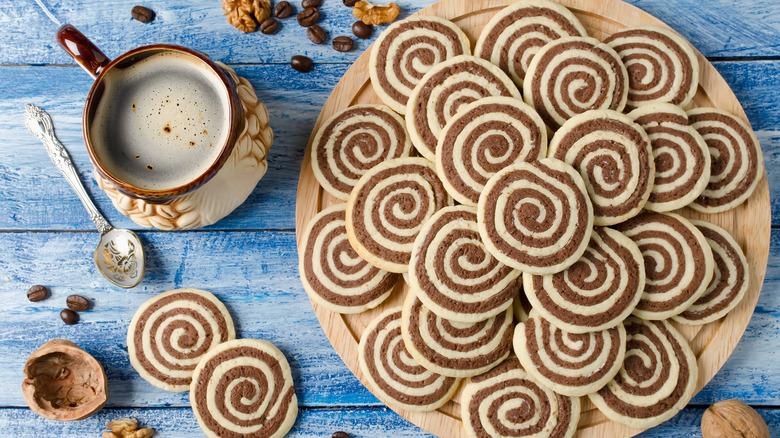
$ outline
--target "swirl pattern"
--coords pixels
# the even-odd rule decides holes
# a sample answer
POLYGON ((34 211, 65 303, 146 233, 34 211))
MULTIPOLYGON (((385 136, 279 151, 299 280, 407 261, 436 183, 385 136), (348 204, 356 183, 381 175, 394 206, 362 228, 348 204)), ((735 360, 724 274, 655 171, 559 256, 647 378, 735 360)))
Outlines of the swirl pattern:
POLYGON ((531 60, 541 47, 549 42, 562 37, 575 36, 587 37, 587 32, 577 18, 567 8, 556 3, 544 0, 522 0, 508 6, 500 11, 486 24, 477 41, 475 49, 475 55, 492 62, 512 77, 517 84, 521 87, 531 60))
POLYGON ((384 103, 398 113, 405 114, 409 97, 415 87, 430 69, 441 62, 459 55, 470 55, 470 42, 466 34, 455 24, 447 20, 434 16, 415 16, 393 23, 383 31, 372 46, 369 63, 369 73, 374 91, 384 103))
POLYGON ((401 322, 402 307, 389 308, 371 322, 363 333, 359 345, 359 360, 361 371, 376 395, 388 405, 412 411, 432 411, 444 405, 454 394, 460 382, 458 378, 444 376, 428 370, 415 361, 405 346, 402 336, 401 322))
POLYGON ((586 250, 582 257, 567 270, 552 275, 524 275, 524 291, 534 310, 558 327, 571 333, 582 333, 605 330, 616 326, 633 312, 642 296, 645 283, 645 271, 642 253, 633 241, 618 231, 608 228, 596 227, 586 250))
POLYGON ((603 41, 618 53, 627 70, 629 87, 627 107, 631 109, 650 102, 664 102, 684 107, 691 101, 698 87, 699 67, 693 48, 687 41, 668 29, 653 26, 629 28, 615 33, 603 41))
POLYGON ((591 237, 593 225, 593 208, 587 194, 583 179, 572 167, 557 159, 545 158, 532 163, 522 162, 501 170, 488 181, 478 203, 478 225, 481 238, 488 249, 495 257, 505 264, 530 274, 549 274, 562 271, 576 262, 583 254, 591 237))
POLYGON ((435 159, 437 171, 448 191, 455 200, 463 204, 475 206, 487 180, 504 167, 519 161, 532 161, 545 156, 547 151, 547 132, 544 124, 534 109, 517 99, 505 97, 486 97, 463 107, 444 127, 437 142, 435 159))
POLYGON ((462 106, 484 97, 495 96, 513 97, 521 100, 520 92, 509 77, 499 68, 488 61, 468 55, 461 55, 443 62, 430 69, 414 89, 407 103, 406 120, 407 128, 413 144, 421 155, 431 161, 435 161, 436 146, 442 129, 462 106))
POLYGON ((698 375, 698 367, 695 355, 683 336, 666 321, 646 321, 632 316, 624 323, 627 334, 626 356, 621 369, 615 378, 599 391, 588 396, 602 413, 612 420, 630 427, 643 429, 655 426, 671 418, 687 404, 694 394, 698 375))
POLYGON ((724 111, 714 108, 698 108, 687 112, 691 126, 699 132, 709 147, 711 158, 711 174, 707 187, 697 199, 689 207, 705 213, 714 213, 729 210, 741 204, 751 196, 764 172, 762 151, 758 141, 749 125, 738 118, 724 111))
POLYGON ((226 307, 210 292, 194 289, 178 289, 159 294, 145 302, 136 312, 128 328, 127 341, 129 357, 132 365, 143 378, 156 387, 173 392, 181 392, 189 390, 194 369, 204 355, 220 343, 235 339, 235 331, 232 319, 226 307))
POLYGON ((636 215, 644 206, 651 193, 655 176, 655 167, 650 142, 644 130, 625 115, 609 110, 593 111, 580 114, 568 120, 555 134, 551 140, 548 155, 566 162, 579 170, 585 181, 594 209, 594 224, 602 226, 611 225, 622 222, 636 215))
POLYGON ((312 219, 303 235, 299 270, 304 287, 313 301, 332 311, 340 313, 358 313, 377 306, 389 296, 398 280, 399 275, 382 270, 371 265, 357 254, 348 241, 345 224, 345 204, 338 204, 322 211, 312 219))
POLYGON ((702 296, 712 279, 714 264, 712 252, 703 234, 687 220, 677 214, 669 213, 656 213, 647 211, 619 225, 617 229, 636 242, 645 260, 646 283, 642 297, 633 313, 641 318, 649 320, 659 320, 668 318, 681 313, 702 296))
POLYGON ((294 424, 298 411, 298 403, 293 384, 291 369, 284 355, 271 342, 251 339, 240 339, 224 343, 208 353, 198 365, 195 371, 190 391, 191 406, 202 429, 210 438, 268 437, 273 438, 282 438, 294 424))
POLYGON ((388 159, 408 157, 412 150, 411 142, 406 131, 404 120, 387 107, 379 105, 355 105, 338 112, 325 122, 317 132, 311 147, 312 170, 315 176, 324 189, 339 199, 347 200, 352 189, 359 179, 367 170, 388 159))
POLYGON ((596 109, 606 109, 622 111, 626 105, 628 89, 628 79, 627 72, 618 55, 613 49, 593 38, 573 37, 565 37, 553 41, 542 47, 532 60, 523 83, 523 92, 526 102, 534 107, 551 130, 555 131, 567 120, 577 114, 596 109))

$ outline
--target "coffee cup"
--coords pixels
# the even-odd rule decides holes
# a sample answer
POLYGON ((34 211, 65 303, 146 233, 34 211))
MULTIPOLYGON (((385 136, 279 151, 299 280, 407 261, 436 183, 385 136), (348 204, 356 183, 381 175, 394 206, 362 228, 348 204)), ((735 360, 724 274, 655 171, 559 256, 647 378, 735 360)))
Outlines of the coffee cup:
POLYGON ((57 41, 95 80, 87 97, 83 114, 83 133, 91 161, 99 174, 116 186, 119 191, 131 197, 154 203, 164 203, 191 192, 214 176, 231 154, 244 123, 243 110, 233 80, 215 63, 199 52, 180 46, 160 44, 135 48, 111 60, 73 26, 66 24, 57 31, 57 41))

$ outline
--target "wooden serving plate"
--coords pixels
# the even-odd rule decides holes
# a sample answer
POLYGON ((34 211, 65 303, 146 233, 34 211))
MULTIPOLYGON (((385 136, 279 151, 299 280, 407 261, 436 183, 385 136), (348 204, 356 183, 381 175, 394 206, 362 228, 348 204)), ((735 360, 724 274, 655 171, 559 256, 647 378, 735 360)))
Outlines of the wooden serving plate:
MULTIPOLYGON (((686 216, 703 219, 728 229, 747 255, 750 274, 750 287, 743 301, 723 319, 698 327, 674 324, 690 342, 698 359, 699 373, 697 392, 715 375, 735 348, 749 322, 756 305, 766 271, 770 237, 770 209, 768 183, 764 174, 753 196, 742 205, 728 212, 711 215, 701 214, 685 209, 681 213, 686 216)), ((340 201, 326 193, 317 182, 311 168, 310 152, 312 139, 322 123, 337 111, 358 103, 382 103, 373 91, 368 74, 369 50, 362 54, 341 79, 324 106, 313 130, 302 166, 297 195, 296 216, 296 231, 299 248, 303 231, 313 216, 323 209, 340 201)), ((358 341, 367 324, 385 309, 401 305, 408 288, 401 282, 389 299, 377 308, 357 315, 342 315, 328 311, 313 303, 314 310, 326 334, 342 359, 354 374, 365 384, 365 380, 358 366, 358 341)), ((558 0, 578 17, 590 35, 601 40, 622 28, 645 25, 669 27, 644 11, 618 0, 558 0)), ((420 11, 416 15, 436 15, 453 21, 469 35, 473 46, 483 27, 494 14, 512 1, 508 0, 444 0, 420 11)), ((700 66, 699 90, 689 107, 712 106, 723 109, 747 121, 747 117, 733 92, 712 65, 696 50, 700 66)), ((427 431, 440 436, 451 437, 465 436, 460 415, 460 390, 451 401, 437 411, 422 413, 394 409, 400 415, 427 431)), ((642 432, 608 420, 584 396, 577 437, 627 437, 642 432)))

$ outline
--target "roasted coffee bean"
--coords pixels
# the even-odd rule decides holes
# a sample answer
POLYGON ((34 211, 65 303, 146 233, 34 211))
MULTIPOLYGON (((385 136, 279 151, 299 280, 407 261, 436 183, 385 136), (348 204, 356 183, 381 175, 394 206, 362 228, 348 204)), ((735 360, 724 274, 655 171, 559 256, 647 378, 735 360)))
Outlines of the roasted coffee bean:
POLYGON ((334 49, 340 52, 347 52, 352 50, 354 44, 353 40, 349 37, 345 36, 341 36, 333 38, 332 45, 334 49))
POLYGON ((358 0, 343 0, 343 4, 348 7, 354 7, 358 0))
POLYGON ((300 72, 309 72, 312 67, 312 60, 307 57, 301 55, 297 55, 292 57, 290 64, 293 69, 300 72))
POLYGON ((66 302, 68 308, 74 311, 85 311, 89 309, 90 305, 90 301, 86 298, 82 296, 78 295, 71 295, 67 297, 66 302))
POLYGON ((264 34, 272 34, 276 32, 278 28, 278 22, 273 18, 269 18, 260 23, 259 30, 264 34))
POLYGON ((41 285, 34 285, 28 290, 27 295, 28 300, 32 302, 37 302, 47 298, 48 294, 47 288, 41 285))
POLYGON ((64 309, 60 312, 60 316, 63 322, 69 325, 77 324, 79 320, 79 315, 71 309, 64 309))
POLYGON ((131 11, 132 18, 140 22, 146 23, 152 21, 155 17, 155 13, 151 10, 145 7, 141 6, 134 6, 131 11))
POLYGON ((310 40, 315 44, 320 44, 324 42, 327 36, 326 32, 319 26, 315 24, 311 26, 307 29, 307 35, 310 40))
POLYGON ((291 4, 287 1, 278 2, 274 8, 274 14, 277 18, 282 19, 289 17, 292 13, 293 9, 291 4))
POLYGON ((307 8, 312 7, 316 8, 320 6, 321 4, 321 0, 302 0, 301 4, 304 9, 307 8))
POLYGON ((332 438, 350 438, 350 436, 348 433, 341 431, 337 431, 332 434, 332 438))
POLYGON ((320 16, 319 10, 316 8, 306 8, 300 12, 297 16, 297 20, 299 24, 304 27, 308 27, 313 25, 319 20, 320 16))
POLYGON ((352 26, 352 31, 355 36, 362 39, 370 38, 373 33, 373 27, 362 22, 363 21, 357 20, 359 21, 354 22, 352 26))

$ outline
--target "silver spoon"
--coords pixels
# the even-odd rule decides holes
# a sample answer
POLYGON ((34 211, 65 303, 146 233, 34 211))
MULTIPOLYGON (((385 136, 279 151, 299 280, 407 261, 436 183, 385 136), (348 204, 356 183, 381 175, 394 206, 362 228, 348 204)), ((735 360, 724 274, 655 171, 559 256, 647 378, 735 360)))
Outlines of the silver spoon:
POLYGON ((28 130, 42 141, 51 159, 74 190, 85 207, 101 235, 101 239, 95 252, 94 260, 102 275, 112 283, 123 288, 131 288, 140 283, 144 273, 145 256, 142 245, 137 235, 129 230, 113 228, 93 203, 79 178, 70 156, 65 148, 55 135, 52 120, 49 114, 39 107, 32 104, 27 104, 25 110, 25 122, 28 130))

